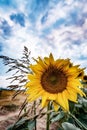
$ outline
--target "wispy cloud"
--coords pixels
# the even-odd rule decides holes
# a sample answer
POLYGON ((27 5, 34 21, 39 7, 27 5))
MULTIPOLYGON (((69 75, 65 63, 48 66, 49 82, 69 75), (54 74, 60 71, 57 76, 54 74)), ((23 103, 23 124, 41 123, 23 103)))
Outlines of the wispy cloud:
POLYGON ((60 1, 52 0, 28 0, 19 0, 11 1, 13 0, 9 0, 5 1, 0 1, 0 54, 6 55, 14 58, 18 58, 22 56, 23 46, 27 46, 30 49, 32 57, 38 57, 38 55, 43 56, 47 55, 51 52, 53 53, 55 58, 63 57, 64 58, 72 58, 70 59, 76 63, 81 64, 82 68, 87 66, 87 15, 87 1, 85 0, 58 0, 60 1))

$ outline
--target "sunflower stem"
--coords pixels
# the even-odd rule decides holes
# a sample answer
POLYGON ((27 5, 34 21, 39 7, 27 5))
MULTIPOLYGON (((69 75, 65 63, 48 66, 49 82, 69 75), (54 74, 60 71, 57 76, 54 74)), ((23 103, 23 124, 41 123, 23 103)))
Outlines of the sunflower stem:
POLYGON ((87 130, 87 127, 84 126, 73 114, 69 112, 69 114, 74 120, 75 118, 75 120, 78 124, 79 126, 84 128, 84 130, 87 130))
MULTIPOLYGON (((47 130, 49 130, 50 124, 50 113, 48 113, 47 116, 46 129, 47 130)), ((51 110, 50 109, 50 102, 49 102, 47 107, 47 111, 51 110)))
MULTIPOLYGON (((36 101, 34 101, 34 115, 36 115, 36 101)), ((36 130, 36 117, 35 119, 35 130, 36 130)))

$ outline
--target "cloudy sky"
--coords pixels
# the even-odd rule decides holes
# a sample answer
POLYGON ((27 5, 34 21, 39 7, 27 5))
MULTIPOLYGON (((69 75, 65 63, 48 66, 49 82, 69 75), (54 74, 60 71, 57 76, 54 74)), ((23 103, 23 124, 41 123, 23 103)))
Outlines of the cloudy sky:
MULTIPOLYGON (((35 57, 42 56, 40 57, 48 56, 50 52, 52 52, 55 58, 70 58, 72 62, 76 64, 80 64, 82 68, 87 66, 87 0, 0 0, 0 55, 5 55, 14 58, 20 58, 22 54, 23 48, 25 46, 27 46, 31 52, 31 56, 37 58, 35 57)), ((3 65, 2 61, 0 59, 0 84, 1 86, 5 86, 7 82, 5 80, 6 76, 9 76, 5 74, 6 69, 3 65)), ((84 71, 87 72, 87 69, 84 71)))

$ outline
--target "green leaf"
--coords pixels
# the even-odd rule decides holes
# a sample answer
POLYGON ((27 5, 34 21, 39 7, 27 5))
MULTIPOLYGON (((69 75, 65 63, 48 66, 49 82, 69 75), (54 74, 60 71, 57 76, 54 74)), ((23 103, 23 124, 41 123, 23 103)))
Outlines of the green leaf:
POLYGON ((16 124, 11 126, 8 128, 6 129, 9 130, 33 130, 35 126, 35 120, 31 120, 21 119, 21 120, 16 123, 16 124))
POLYGON ((82 104, 75 104, 75 107, 80 108, 82 108, 82 104))
POLYGON ((8 130, 12 130, 12 126, 10 126, 6 129, 8 130))
POLYGON ((83 88, 83 90, 85 93, 86 95, 87 93, 87 88, 83 88))
POLYGON ((83 100, 83 105, 86 109, 87 107, 87 99, 83 98, 82 102, 83 100))
POLYGON ((59 128, 56 130, 65 130, 63 128, 59 128))
POLYGON ((51 119, 52 124, 53 122, 61 120, 64 116, 65 115, 64 112, 60 112, 59 114, 51 119))
POLYGON ((28 122, 28 130, 33 130, 33 129, 35 126, 35 120, 32 120, 28 122))
POLYGON ((87 113, 80 113, 78 116, 79 121, 86 127, 87 127, 87 113))
POLYGON ((75 103, 74 103, 71 101, 69 101, 69 106, 70 112, 73 112, 74 111, 75 103))
POLYGON ((70 123, 66 122, 65 122, 61 124, 63 125, 61 126, 65 129, 63 130, 82 130, 80 129, 74 125, 70 123))

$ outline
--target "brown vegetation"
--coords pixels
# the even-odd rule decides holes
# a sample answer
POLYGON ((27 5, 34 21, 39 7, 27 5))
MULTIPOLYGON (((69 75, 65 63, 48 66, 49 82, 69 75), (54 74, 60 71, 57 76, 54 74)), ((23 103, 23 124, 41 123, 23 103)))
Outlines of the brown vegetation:
POLYGON ((6 129, 9 125, 14 124, 18 117, 19 111, 20 111, 20 107, 24 101, 26 97, 26 95, 22 92, 19 94, 14 98, 12 97, 14 96, 16 91, 14 90, 0 90, 0 130, 6 130, 6 129))
POLYGON ((20 94, 19 94, 14 98, 13 98, 16 92, 15 90, 1 90, 0 93, 0 106, 12 105, 12 104, 17 106, 18 104, 20 106, 24 101, 26 97, 26 96, 22 90, 20 94))
MULTIPOLYGON (((27 96, 23 93, 25 92, 22 92, 19 94, 13 99, 12 98, 16 91, 14 90, 4 90, 0 91, 0 130, 7 130, 7 126, 8 127, 13 124, 18 120, 18 116, 20 111, 20 107, 23 103, 26 97, 27 96)), ((45 129, 46 120, 46 116, 41 117, 43 118, 38 118, 37 121, 37 130, 45 130, 46 128, 45 129)), ((58 124, 53 124, 50 126, 50 130, 56 130, 58 124)), ((37 111, 37 113, 39 113, 39 109, 41 108, 38 108, 37 111)), ((32 104, 29 104, 29 108, 31 105, 32 104)))

